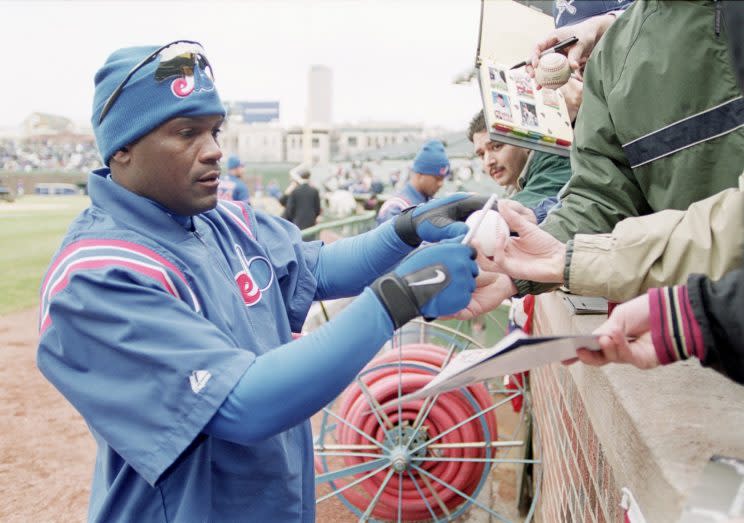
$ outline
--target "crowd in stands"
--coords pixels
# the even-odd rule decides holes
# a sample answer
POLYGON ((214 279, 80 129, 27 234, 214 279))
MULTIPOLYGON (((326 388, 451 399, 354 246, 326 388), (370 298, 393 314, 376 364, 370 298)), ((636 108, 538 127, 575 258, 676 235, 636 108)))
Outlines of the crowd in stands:
POLYGON ((100 159, 93 141, 60 142, 48 139, 29 140, 9 139, 0 139, 0 170, 4 171, 19 172, 48 171, 79 172, 84 173, 100 166, 100 159))

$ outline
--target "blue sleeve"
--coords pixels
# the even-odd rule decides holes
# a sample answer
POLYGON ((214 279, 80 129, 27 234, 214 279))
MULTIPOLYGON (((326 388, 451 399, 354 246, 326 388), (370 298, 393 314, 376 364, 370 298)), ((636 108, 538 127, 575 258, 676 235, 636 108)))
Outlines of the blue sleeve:
POLYGON ((549 210, 553 208, 559 201, 558 197, 549 197, 540 201, 538 205, 532 209, 535 215, 537 220, 537 225, 543 222, 547 216, 549 210))
POLYGON ((322 245, 321 241, 303 241, 300 230, 289 221, 256 210, 253 214, 257 223, 256 238, 266 250, 281 289, 292 331, 300 333, 308 311, 316 295, 318 284, 315 274, 322 245))
POLYGON ((233 195, 233 199, 239 201, 249 201, 249 191, 246 184, 242 181, 238 181, 233 195))
POLYGON ((316 299, 330 299, 355 295, 379 276, 387 272, 414 249, 402 241, 394 229, 394 221, 391 220, 368 232, 357 236, 342 239, 321 248, 315 273, 318 284, 316 299))
POLYGON ((290 428, 310 417, 340 393, 392 335, 393 326, 389 316, 372 291, 368 289, 332 320, 314 332, 258 357, 255 362, 245 373, 206 427, 203 432, 218 438, 246 445, 263 440, 290 428))
POLYGON ((73 273, 64 289, 54 296, 49 307, 50 323, 41 336, 37 362, 42 373, 73 405, 95 432, 151 485, 171 466, 201 432, 245 371, 255 361, 255 354, 237 347, 232 340, 185 302, 164 291, 158 283, 142 275, 118 267, 73 273), (191 385, 194 375, 202 387, 191 385))

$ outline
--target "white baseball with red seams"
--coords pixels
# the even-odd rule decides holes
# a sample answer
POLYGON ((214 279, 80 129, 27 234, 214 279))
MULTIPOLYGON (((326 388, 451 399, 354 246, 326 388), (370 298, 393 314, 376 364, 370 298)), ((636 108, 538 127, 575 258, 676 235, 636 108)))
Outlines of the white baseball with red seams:
MULTIPOLYGON (((490 258, 494 255, 500 238, 509 234, 509 228, 506 222, 497 211, 492 210, 488 210, 472 239, 478 243, 479 251, 485 256, 490 258)), ((472 228, 484 210, 479 210, 472 213, 466 220, 467 225, 472 228)))
POLYGON ((535 81, 544 88, 553 89, 557 89, 566 83, 569 79, 571 75, 571 70, 566 56, 559 53, 548 53, 540 58, 538 66, 535 71, 535 81))

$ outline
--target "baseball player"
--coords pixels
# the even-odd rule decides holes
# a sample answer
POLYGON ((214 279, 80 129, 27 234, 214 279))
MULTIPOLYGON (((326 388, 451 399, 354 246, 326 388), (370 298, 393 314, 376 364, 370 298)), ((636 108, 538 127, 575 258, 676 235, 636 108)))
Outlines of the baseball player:
POLYGON ((450 164, 443 143, 436 140, 429 140, 424 144, 415 157, 409 179, 405 186, 386 201, 380 208, 376 221, 381 224, 400 214, 406 208, 426 202, 432 199, 442 186, 445 178, 450 173, 450 164))
POLYGON ((211 67, 200 44, 192 41, 176 41, 160 47, 138 47, 116 50, 96 74, 92 122, 104 166, 89 175, 90 206, 74 220, 42 282, 38 368, 84 417, 98 445, 88 519, 97 522, 236 521, 311 522, 316 513, 310 416, 341 392, 400 326, 416 316, 435 317, 456 312, 469 302, 477 270, 472 249, 456 240, 468 229, 462 221, 485 199, 461 193, 414 208, 370 232, 326 246, 319 242, 302 242, 299 230, 287 221, 256 211, 243 203, 217 200, 220 147, 217 139, 225 112, 211 76, 211 67), (312 300, 359 295, 348 307, 323 327, 293 342, 292 333, 301 329, 312 300), (441 242, 417 249, 420 242, 441 242))
POLYGON ((249 201, 249 191, 246 185, 241 179, 244 169, 244 165, 237 156, 233 155, 228 158, 227 165, 227 174, 220 176, 218 188, 218 198, 233 201, 249 201))

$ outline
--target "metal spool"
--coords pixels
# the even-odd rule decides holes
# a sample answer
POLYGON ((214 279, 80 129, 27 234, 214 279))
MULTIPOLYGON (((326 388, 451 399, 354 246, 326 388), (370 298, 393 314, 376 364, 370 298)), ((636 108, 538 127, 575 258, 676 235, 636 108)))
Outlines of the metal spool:
MULTIPOLYGON (((317 503, 335 497, 362 521, 454 521, 473 505, 503 521, 510 521, 478 498, 494 464, 536 462, 531 460, 509 458, 514 446, 524 446, 521 441, 499 440, 496 419, 497 409, 511 408, 511 402, 522 399, 523 389, 505 389, 499 385, 481 383, 429 398, 399 402, 398 398, 417 390, 430 381, 458 350, 481 347, 477 342, 457 330, 441 325, 419 323, 398 332, 392 343, 378 354, 339 397, 323 411, 315 443, 316 484, 330 486, 331 492, 318 497, 317 503)), ((524 410, 520 422, 526 420, 524 410)))

